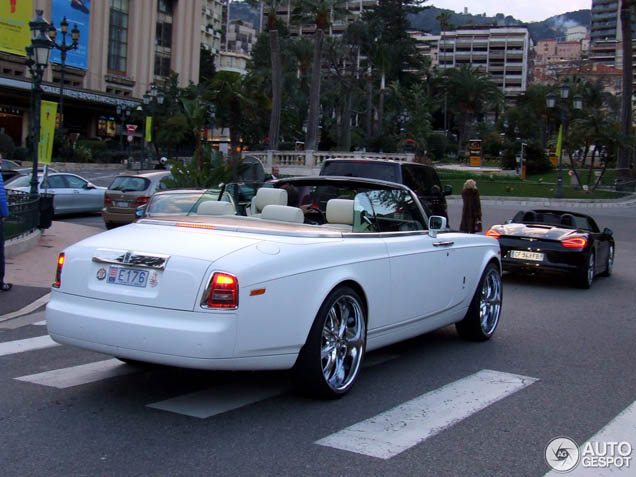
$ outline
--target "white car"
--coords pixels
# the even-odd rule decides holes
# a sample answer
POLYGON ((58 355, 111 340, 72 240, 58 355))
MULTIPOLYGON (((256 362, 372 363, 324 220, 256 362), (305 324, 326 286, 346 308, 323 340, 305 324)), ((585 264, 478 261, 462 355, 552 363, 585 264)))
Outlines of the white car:
POLYGON ((415 194, 403 185, 370 179, 329 177, 284 179, 259 189, 253 200, 253 216, 236 216, 231 204, 208 201, 191 208, 191 215, 150 218, 88 238, 64 250, 59 259, 56 278, 46 312, 49 333, 54 341, 116 356, 124 361, 138 361, 183 367, 222 370, 293 369, 296 384, 314 394, 335 398, 349 391, 359 375, 365 352, 455 323, 459 334, 467 338, 484 341, 492 336, 499 321, 502 303, 500 244, 490 237, 446 231, 444 217, 426 218, 415 194))
MULTIPOLYGON (((43 175, 38 175, 39 193, 49 193, 54 195, 53 201, 54 215, 86 212, 100 212, 104 203, 105 187, 96 186, 86 179, 78 175, 69 173, 49 173, 45 179, 43 175)), ((5 184, 6 189, 24 192, 30 192, 32 174, 16 176, 5 184)))

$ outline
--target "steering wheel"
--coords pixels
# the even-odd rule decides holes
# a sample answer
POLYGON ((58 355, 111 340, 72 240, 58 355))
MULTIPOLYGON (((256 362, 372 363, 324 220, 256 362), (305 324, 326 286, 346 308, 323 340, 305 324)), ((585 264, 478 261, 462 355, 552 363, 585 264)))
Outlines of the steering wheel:
POLYGON ((327 222, 324 212, 317 207, 313 206, 307 208, 305 212, 305 219, 304 223, 314 225, 321 225, 327 222))

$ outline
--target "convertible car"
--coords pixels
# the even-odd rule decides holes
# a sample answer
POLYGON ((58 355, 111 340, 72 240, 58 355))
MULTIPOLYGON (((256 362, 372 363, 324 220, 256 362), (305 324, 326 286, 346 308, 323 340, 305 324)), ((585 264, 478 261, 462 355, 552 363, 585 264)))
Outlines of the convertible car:
POLYGON ((501 245, 503 264, 503 269, 510 272, 535 273, 540 272, 570 275, 575 284, 583 288, 589 288, 597 274, 611 275, 614 261, 615 247, 612 231, 606 227, 602 232, 593 218, 583 214, 559 210, 529 210, 517 212, 512 220, 503 225, 493 225, 485 235, 498 239, 501 245))
POLYGON ((378 180, 343 177, 282 179, 257 190, 249 216, 238 216, 231 203, 211 200, 206 193, 181 216, 142 217, 138 222, 88 238, 65 249, 59 258, 56 275, 46 312, 49 335, 58 342, 112 355, 126 362, 148 362, 182 367, 223 370, 291 369, 296 384, 312 394, 334 399, 350 391, 360 372, 365 352, 455 323, 459 335, 472 340, 488 340, 499 323, 502 301, 500 250, 498 241, 486 236, 448 232, 443 217, 426 218, 417 197, 406 186, 378 180))

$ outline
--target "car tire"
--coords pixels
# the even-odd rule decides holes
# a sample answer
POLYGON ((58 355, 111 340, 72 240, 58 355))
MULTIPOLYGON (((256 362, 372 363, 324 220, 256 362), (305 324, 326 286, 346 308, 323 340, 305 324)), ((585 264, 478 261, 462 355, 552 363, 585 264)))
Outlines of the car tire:
POLYGON ((499 322, 502 305, 502 285, 501 274, 499 268, 495 263, 491 262, 486 267, 482 275, 468 310, 465 316, 461 321, 456 323, 456 328, 458 333, 462 338, 474 341, 485 341, 491 338, 494 333, 499 322))
POLYGON ((591 252, 586 263, 585 269, 579 272, 576 276, 576 282, 578 287, 584 289, 589 289, 591 286, 594 279, 595 270, 594 272, 595 264, 595 256, 594 252, 591 252))
POLYGON ((606 267, 605 271, 600 275, 608 277, 611 276, 612 272, 613 272, 614 258, 615 253, 614 246, 610 245, 610 246, 606 263, 606 267))
POLYGON ((363 303, 359 295, 351 287, 343 286, 331 292, 320 307, 305 344, 302 348, 293 370, 293 379, 297 389, 304 393, 323 398, 334 399, 342 397, 353 387, 361 370, 366 346, 366 316, 363 303), (342 317, 343 311, 348 315, 344 324, 342 317))

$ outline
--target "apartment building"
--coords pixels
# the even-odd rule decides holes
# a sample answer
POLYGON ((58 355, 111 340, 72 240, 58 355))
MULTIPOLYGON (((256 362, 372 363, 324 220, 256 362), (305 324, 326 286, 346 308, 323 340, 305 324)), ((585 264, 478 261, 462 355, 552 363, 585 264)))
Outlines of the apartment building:
POLYGON ((414 30, 408 32, 409 36, 416 42, 416 48, 419 55, 430 60, 431 66, 436 67, 438 64, 438 50, 440 35, 433 35, 428 33, 414 30))
POLYGON ((209 51, 212 55, 216 55, 220 52, 222 44, 223 18, 223 7, 225 2, 222 0, 203 0, 202 5, 201 40, 202 47, 209 51))
POLYGON ((527 85, 530 38, 528 28, 522 27, 469 26, 458 30, 441 32, 439 43, 438 60, 440 68, 456 68, 466 65, 484 72, 502 89, 507 100, 512 100, 527 89, 527 85))
MULTIPOLYGON (((173 71, 179 74, 179 86, 186 86, 190 81, 198 83, 203 0, 108 0, 88 2, 69 2, 65 0, 33 0, 31 10, 17 11, 25 17, 19 21, 26 25, 35 14, 35 9, 43 10, 45 18, 52 20, 57 28, 64 15, 72 26, 77 22, 80 33, 80 48, 69 53, 64 70, 64 126, 67 131, 86 137, 105 137, 117 135, 115 125, 121 121, 116 115, 116 106, 120 105, 133 109, 142 104, 142 98, 152 84, 160 83, 173 71)), ((26 39, 10 37, 4 30, 0 35, 0 127, 19 145, 24 145, 29 129, 31 82, 23 49, 29 42, 30 33, 26 39), (20 46, 12 47, 10 41, 20 46)), ((50 63, 43 77, 43 100, 59 102, 61 70, 59 52, 52 51, 50 63)), ((58 33, 58 43, 62 36, 58 33)))

